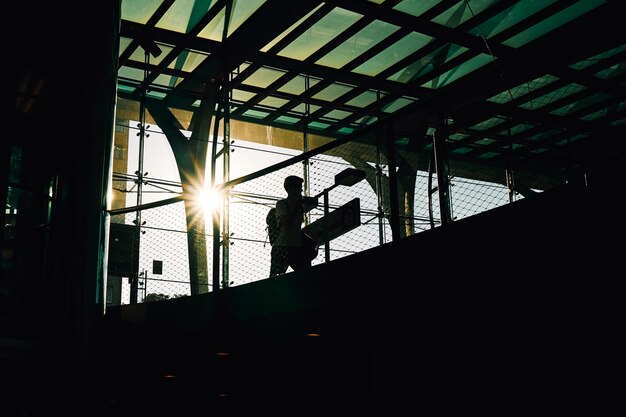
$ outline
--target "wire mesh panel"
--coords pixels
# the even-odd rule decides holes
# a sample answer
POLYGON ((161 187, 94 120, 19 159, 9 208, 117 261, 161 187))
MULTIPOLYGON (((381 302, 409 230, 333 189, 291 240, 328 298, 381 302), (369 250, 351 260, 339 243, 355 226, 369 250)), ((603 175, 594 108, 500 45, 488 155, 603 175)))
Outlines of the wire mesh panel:
POLYGON ((466 217, 483 212, 510 202, 509 189, 506 183, 506 170, 497 168, 488 170, 484 169, 483 172, 473 170, 470 178, 462 176, 467 174, 460 164, 450 161, 449 165, 451 205, 452 205, 452 215, 454 220, 459 220, 466 217), (500 182, 494 182, 496 178, 500 182))
MULTIPOLYGON (((367 163, 359 160, 357 155, 372 151, 371 146, 360 144, 349 143, 335 148, 330 152, 320 154, 303 161, 298 161, 288 166, 236 185, 228 193, 228 225, 229 229, 228 264, 228 281, 231 286, 266 278, 269 274, 271 255, 271 247, 268 240, 265 218, 270 208, 275 206, 276 201, 287 196, 283 186, 283 180, 290 175, 296 175, 305 179, 306 188, 303 194, 318 197, 318 206, 308 213, 306 223, 312 223, 324 217, 324 204, 330 213, 355 199, 359 200, 360 215, 359 226, 348 231, 329 242, 330 259, 336 259, 371 247, 379 244, 378 209, 376 186, 376 169, 370 166, 365 179, 349 186, 335 185, 335 177, 347 168, 356 169, 349 161, 356 162, 357 167, 367 163)), ((235 154, 239 153, 239 157, 233 157, 233 164, 246 160, 258 160, 270 158, 277 162, 283 161, 302 152, 293 149, 252 145, 238 141, 246 156, 237 148, 235 154)), ((312 264, 314 265, 326 261, 325 248, 322 246, 312 264)))
POLYGON ((496 207, 509 203, 509 189, 504 185, 460 178, 453 178, 451 182, 451 188, 452 202, 453 206, 452 211, 454 220, 459 220, 466 217, 489 210, 496 207))
MULTIPOLYGON (((286 197, 283 181, 289 174, 304 178, 304 195, 317 197, 318 205, 306 215, 306 227, 318 227, 324 221, 356 211, 359 220, 338 227, 326 243, 323 235, 314 265, 341 258, 392 241, 392 223, 397 220, 399 239, 441 225, 439 174, 434 164, 433 148, 427 143, 416 147, 403 138, 395 138, 391 147, 386 137, 363 137, 350 141, 335 142, 320 136, 282 136, 276 143, 232 138, 227 143, 217 138, 224 146, 222 154, 229 157, 214 162, 215 184, 219 190, 225 182, 230 184, 210 206, 190 201, 194 196, 182 195, 183 188, 171 168, 176 162, 159 162, 158 158, 164 139, 160 131, 154 127, 143 155, 155 176, 140 175, 136 164, 129 163, 114 175, 114 185, 126 201, 120 207, 131 207, 139 203, 138 192, 143 192, 141 203, 150 207, 140 211, 111 216, 111 224, 125 225, 135 237, 132 266, 129 270, 115 270, 109 273, 109 304, 160 300, 214 290, 216 276, 221 287, 241 285, 270 277, 271 249, 265 217, 279 199, 286 197), (216 210, 219 239, 214 240, 212 209, 216 210), (355 179, 345 180, 345 173, 360 173, 355 179), (309 158, 303 158, 304 147, 311 151, 309 158)), ((482 167, 482 172, 451 157, 447 169, 452 220, 458 220, 522 198, 522 193, 510 194, 505 169, 482 167)), ((138 147, 135 135, 129 135, 128 147, 138 147)), ((129 149, 128 153, 134 161, 141 154, 129 149)), ((524 178, 521 182, 533 183, 532 179, 524 178)))
MULTIPOLYGON (((324 217, 324 205, 327 204, 329 213, 344 207, 352 201, 358 198, 360 219, 358 226, 329 241, 329 260, 337 259, 381 244, 381 227, 383 231, 387 228, 385 218, 379 216, 379 204, 378 193, 382 191, 384 180, 384 173, 380 168, 380 162, 376 144, 364 142, 348 142, 329 151, 316 156, 310 159, 311 194, 319 196, 320 204, 311 214, 311 222, 324 217), (350 185, 342 185, 340 180, 337 184, 336 179, 341 179, 344 172, 352 169, 362 171, 364 179, 350 185)), ((317 260, 326 261, 325 257, 317 260)))
MULTIPOLYGON (((151 294, 163 294, 172 298, 178 296, 190 294, 189 279, 190 274, 187 237, 184 206, 183 201, 168 205, 142 211, 142 222, 139 252, 140 256, 139 261, 140 284, 144 298, 151 294), (155 263, 160 266, 155 267, 155 263)), ((206 251, 210 252, 209 246, 206 251)))
MULTIPOLYGON (((267 212, 274 206, 276 201, 286 195, 283 186, 284 178, 291 174, 303 177, 303 163, 297 163, 248 181, 237 184, 228 191, 226 202, 228 206, 228 217, 221 220, 228 223, 228 233, 227 246, 222 249, 227 252, 228 260, 228 286, 239 285, 267 278, 270 270, 271 246, 268 240, 266 221, 267 212)), ((267 145, 237 140, 231 157, 232 177, 237 178, 254 172, 273 164, 282 162, 303 152, 301 150, 267 145)))
POLYGON ((436 173, 421 170, 416 172, 415 185, 415 200, 413 212, 413 230, 411 235, 440 225, 439 200, 439 196, 436 189, 436 173))
MULTIPOLYGON (((112 305, 180 297, 190 294, 190 275, 198 271, 190 272, 189 253, 189 245, 184 202, 180 201, 153 208, 141 210, 140 214, 135 212, 111 216, 111 236, 109 248, 108 303, 112 305), (121 238, 117 238, 116 230, 125 230, 121 238), (137 225, 138 218, 141 223, 137 225)), ((212 240, 207 238, 206 248, 194 247, 190 250, 205 250, 209 261, 207 268, 211 271, 212 240)))

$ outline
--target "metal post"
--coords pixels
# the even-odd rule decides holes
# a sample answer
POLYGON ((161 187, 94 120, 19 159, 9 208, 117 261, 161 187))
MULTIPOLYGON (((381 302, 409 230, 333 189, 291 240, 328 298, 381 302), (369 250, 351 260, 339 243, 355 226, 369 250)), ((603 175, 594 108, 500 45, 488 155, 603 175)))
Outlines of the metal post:
POLYGON ((446 136, 445 132, 440 129, 433 134, 433 145, 435 157, 435 169, 436 169, 440 206, 441 224, 444 225, 449 224, 452 220, 451 203, 450 198, 449 177, 447 159, 445 147, 446 136))
MULTIPOLYGON (((230 242, 229 219, 229 190, 223 190, 223 211, 222 258, 222 288, 227 288, 229 285, 229 254, 230 242)), ((224 130, 223 169, 224 175, 223 182, 228 182, 230 179, 230 155, 231 151, 230 144, 230 116, 229 107, 230 83, 227 81, 224 86, 224 130)), ((228 80, 229 74, 224 78, 228 80)))
POLYGON ((219 208, 217 204, 215 204, 212 210, 212 223, 213 243, 212 282, 213 292, 218 291, 220 287, 220 243, 221 239, 220 230, 220 217, 219 208))
POLYGON ((381 136, 378 130, 377 132, 376 137, 376 187, 378 216, 379 236, 379 243, 380 245, 384 244, 386 240, 384 224, 385 215, 384 208, 384 189, 382 179, 383 179, 381 155, 381 136))
MULTIPOLYGON (((146 122, 145 117, 146 110, 145 105, 146 93, 146 89, 142 87, 140 99, 139 118, 139 144, 138 169, 136 172, 137 177, 136 181, 137 189, 137 206, 141 206, 142 202, 142 192, 144 181, 144 155, 146 122)), ((133 259, 133 263, 137 266, 132 277, 129 277, 130 281, 130 303, 133 304, 137 303, 138 299, 139 269, 138 271, 139 264, 138 259, 133 259)), ((139 244, 141 237, 141 229, 142 223, 141 214, 141 210, 137 210, 135 219, 136 229, 136 243, 139 244)), ((144 59, 145 64, 144 73, 144 80, 148 75, 149 58, 150 54, 146 49, 144 59)))
MULTIPOLYGON (((212 233, 213 237, 212 252, 212 287, 213 291, 218 291, 220 284, 220 233, 220 216, 218 204, 212 206, 212 233)), ((217 146, 220 120, 221 117, 219 105, 215 115, 213 134, 213 141, 211 155, 211 188, 213 189, 215 185, 216 169, 216 163, 218 156, 217 146)), ((220 100, 220 106, 223 106, 225 100, 220 100)), ((222 87, 222 94, 224 91, 224 87, 222 87)))
POLYGON ((513 171, 507 168, 505 171, 507 188, 508 188, 509 199, 509 203, 511 203, 515 201, 515 191, 513 171))
POLYGON ((386 131, 385 139, 387 143, 387 153, 389 177, 389 189, 390 215, 389 219, 392 233, 392 240, 396 241, 400 239, 399 211, 398 194, 398 182, 396 168, 397 168, 396 157, 395 139, 392 127, 388 127, 386 131))
MULTIPOLYGON (((310 104, 307 100, 305 103, 305 114, 304 118, 305 122, 303 128, 303 152, 306 153, 309 151, 308 121, 308 119, 310 112, 310 104)), ((309 197, 310 193, 310 182, 309 163, 309 159, 302 160, 303 167, 304 189, 304 195, 309 197)), ((305 92, 307 92, 310 86, 309 76, 305 74, 305 92)), ((309 224, 311 221, 310 211, 305 214, 305 224, 309 224)))
POLYGON ((328 218, 329 212, 329 203, 328 199, 329 191, 329 187, 323 191, 324 203, 324 229, 325 251, 325 262, 329 262, 330 260, 329 232, 328 218))

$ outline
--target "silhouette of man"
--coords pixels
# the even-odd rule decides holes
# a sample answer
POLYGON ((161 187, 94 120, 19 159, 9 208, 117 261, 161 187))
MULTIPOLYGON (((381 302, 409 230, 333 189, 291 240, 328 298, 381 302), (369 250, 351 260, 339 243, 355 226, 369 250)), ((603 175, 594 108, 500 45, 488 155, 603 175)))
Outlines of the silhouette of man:
POLYGON ((287 197, 276 202, 277 237, 272 247, 271 258, 270 276, 284 274, 290 265, 295 272, 310 267, 313 257, 309 256, 303 241, 302 225, 304 221, 304 213, 317 206, 317 199, 302 196, 304 180, 298 176, 291 175, 284 178, 284 188, 287 193, 287 197))

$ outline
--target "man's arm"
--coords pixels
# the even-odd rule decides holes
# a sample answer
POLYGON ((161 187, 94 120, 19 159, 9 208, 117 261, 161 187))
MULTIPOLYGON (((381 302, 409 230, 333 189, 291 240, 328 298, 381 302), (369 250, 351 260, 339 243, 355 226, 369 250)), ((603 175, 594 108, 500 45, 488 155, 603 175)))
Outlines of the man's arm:
POLYGON ((302 204, 303 212, 306 213, 310 211, 318 206, 318 198, 316 197, 312 197, 304 196, 302 199, 302 204))

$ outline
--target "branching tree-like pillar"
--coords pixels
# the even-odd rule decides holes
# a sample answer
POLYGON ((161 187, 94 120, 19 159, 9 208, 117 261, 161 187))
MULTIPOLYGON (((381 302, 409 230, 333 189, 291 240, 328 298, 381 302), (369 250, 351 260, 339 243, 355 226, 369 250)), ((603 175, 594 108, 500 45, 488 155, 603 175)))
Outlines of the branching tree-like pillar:
MULTIPOLYGON (((340 157, 355 168, 363 171, 367 174, 365 179, 372 188, 382 194, 383 213, 388 218, 391 214, 390 210, 391 204, 390 199, 391 191, 389 185, 389 178, 381 173, 382 169, 377 163, 370 163, 379 160, 375 157, 377 152, 383 152, 383 160, 387 160, 387 150, 384 146, 377 150, 377 145, 362 143, 352 143, 348 146, 340 147, 331 150, 328 154, 340 157), (380 175, 384 176, 377 187, 377 178, 380 175)), ((415 233, 414 227, 415 193, 415 184, 419 167, 419 159, 416 154, 396 151, 397 173, 397 194, 399 213, 401 219, 398 233, 401 238, 415 233)))
POLYGON ((214 96, 202 100, 192 119, 190 129, 192 133, 188 140, 181 131, 182 126, 166 106, 155 100, 147 101, 147 107, 154 119, 165 135, 173 151, 181 180, 185 207, 187 231, 187 239, 190 275, 190 287, 192 295, 208 292, 209 287, 205 220, 203 207, 198 203, 196 198, 204 186, 207 153, 209 141, 211 119, 214 113, 215 101, 214 96))

